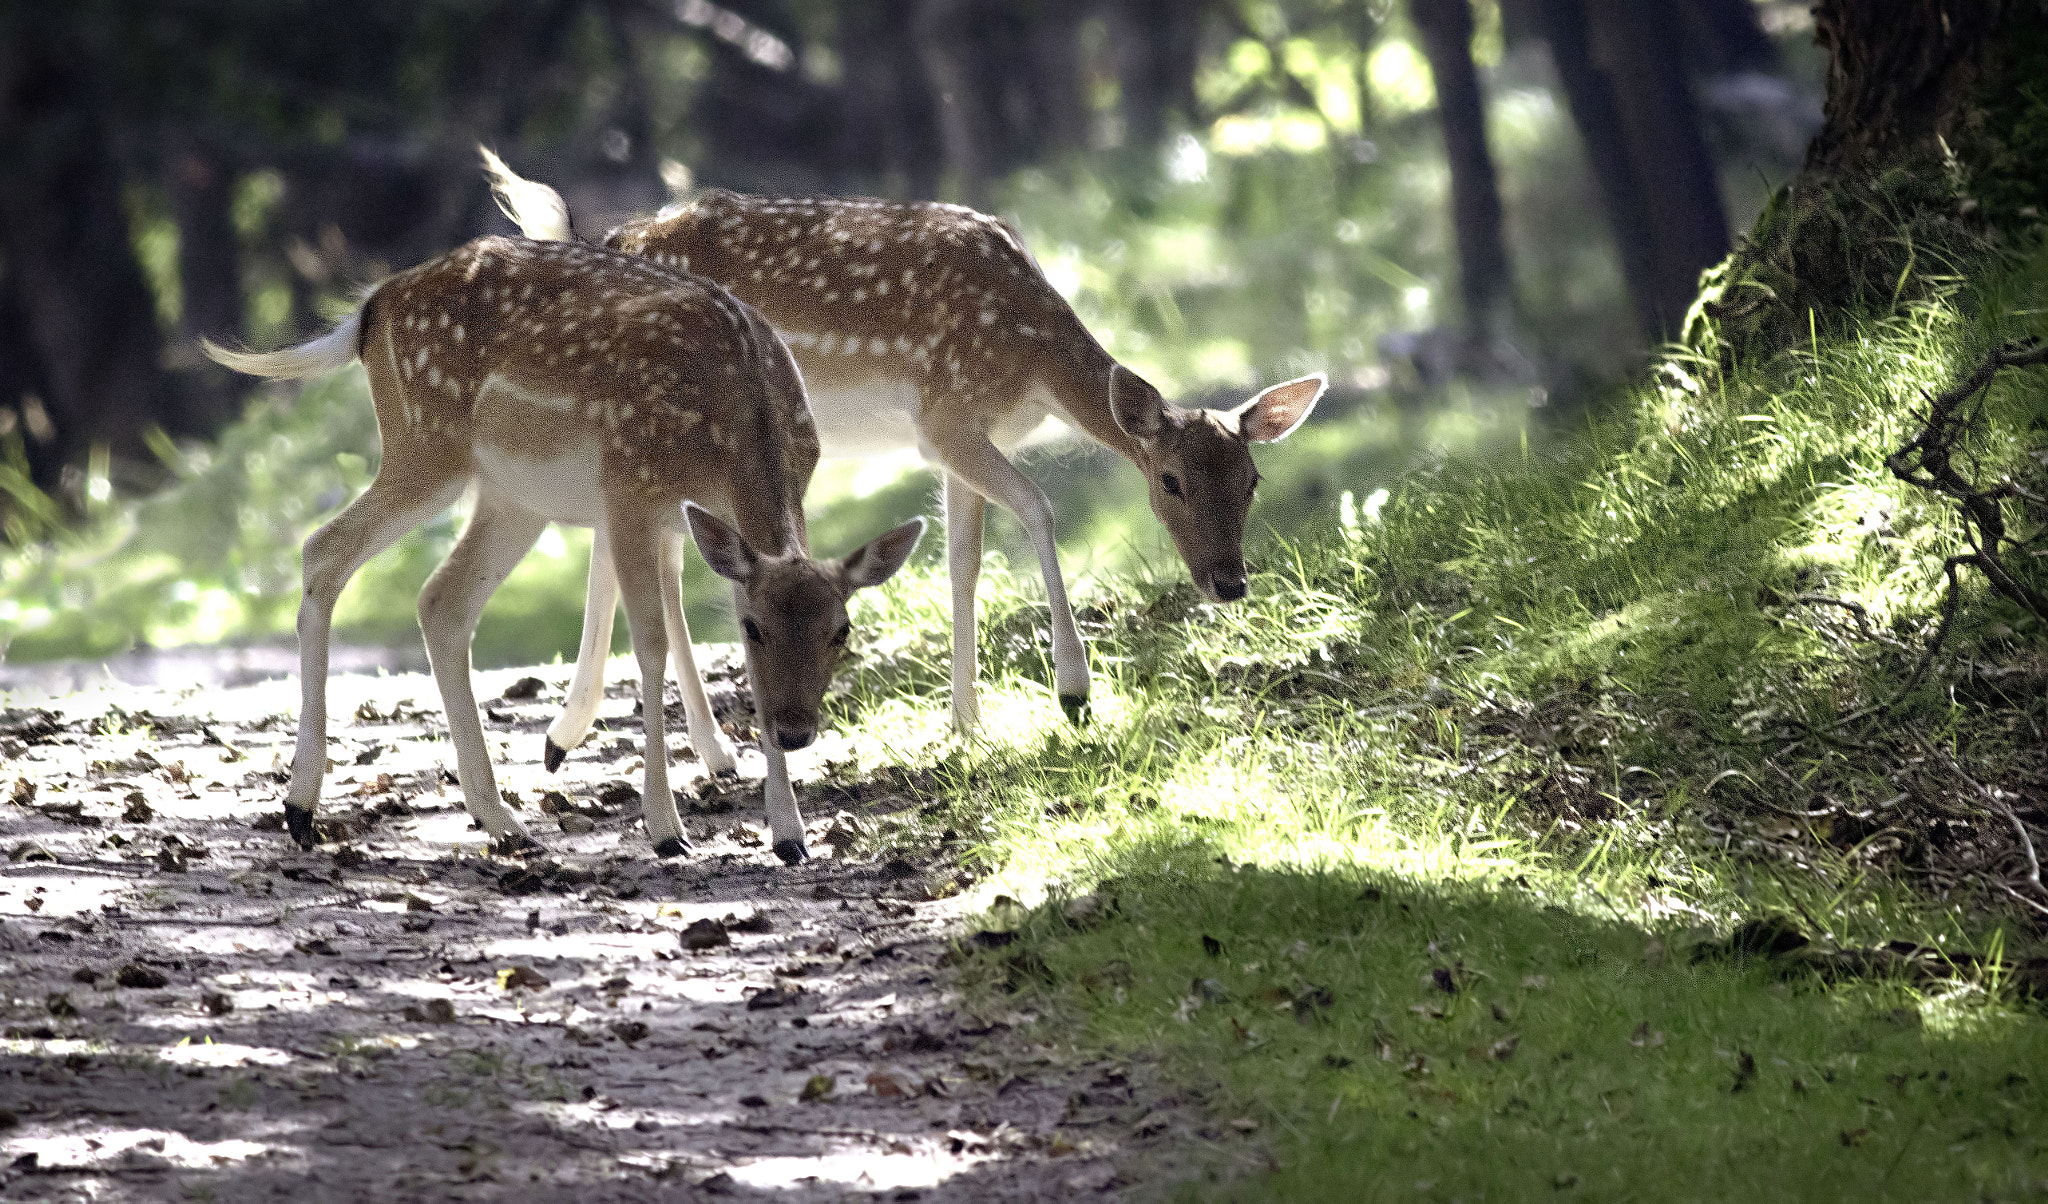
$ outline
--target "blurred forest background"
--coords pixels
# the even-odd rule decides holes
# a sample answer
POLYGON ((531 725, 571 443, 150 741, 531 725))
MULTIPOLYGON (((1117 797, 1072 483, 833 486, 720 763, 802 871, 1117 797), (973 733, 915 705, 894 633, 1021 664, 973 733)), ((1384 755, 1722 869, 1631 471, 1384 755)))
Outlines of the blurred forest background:
MULTIPOLYGON (((1113 354, 1179 399, 1222 403, 1261 383, 1326 368, 1337 386, 1309 427, 1261 459, 1273 485, 1254 518, 1286 534, 1337 523, 1340 496, 1366 494, 1422 459, 1512 447, 1537 423, 1564 421, 1683 326, 1700 278, 1798 167, 1820 120, 1824 56, 1798 0, 359 0, 346 6, 265 0, 10 0, 0 6, 0 630, 8 662, 287 636, 297 599, 299 542, 375 472, 376 430, 359 370, 301 389, 257 387, 200 359, 196 337, 267 348, 314 334, 380 277, 486 232, 509 232, 477 170, 479 141, 563 192, 585 237, 700 187, 958 200, 1010 217, 1056 286, 1113 354)), ((1053 497, 1070 574, 1171 569, 1143 512, 1142 483, 1110 457, 1053 443, 1026 465, 1053 497)), ((573 647, 587 534, 550 535, 495 601, 478 639, 480 664, 548 659, 573 647)), ((813 494, 815 542, 827 552, 898 514, 935 511, 931 478, 908 459, 826 467, 813 494)), ((343 601, 343 639, 413 648, 412 599, 462 521, 451 513, 371 565, 343 601)))

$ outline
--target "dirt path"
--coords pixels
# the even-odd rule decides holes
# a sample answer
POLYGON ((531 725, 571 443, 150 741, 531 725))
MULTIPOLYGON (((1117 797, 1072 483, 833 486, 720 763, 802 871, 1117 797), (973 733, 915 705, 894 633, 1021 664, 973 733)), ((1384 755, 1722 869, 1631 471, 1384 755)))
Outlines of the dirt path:
MULTIPOLYGON (((107 689, 0 717, 0 895, 0 1199, 633 1200, 696 1198, 997 1200, 1119 1196, 1172 1156, 1193 1114, 1129 1068, 1084 1061, 1024 1036, 1025 1016, 970 1011, 949 989, 944 960, 964 907, 929 896, 955 872, 943 849, 835 857, 833 813, 917 806, 915 797, 802 785, 815 861, 786 871, 764 846, 756 752, 735 784, 704 783, 699 764, 678 760, 694 854, 657 863, 638 826, 638 724, 630 691, 614 690, 600 731, 553 777, 538 766, 539 744, 569 670, 551 667, 536 698, 519 698, 518 670, 478 675, 495 759, 547 853, 520 861, 488 856, 442 766, 450 754, 430 678, 337 676, 324 818, 334 841, 303 854, 274 829, 296 706, 290 681, 228 690, 107 689)), ((791 760, 800 775, 831 756, 831 741, 791 760)))

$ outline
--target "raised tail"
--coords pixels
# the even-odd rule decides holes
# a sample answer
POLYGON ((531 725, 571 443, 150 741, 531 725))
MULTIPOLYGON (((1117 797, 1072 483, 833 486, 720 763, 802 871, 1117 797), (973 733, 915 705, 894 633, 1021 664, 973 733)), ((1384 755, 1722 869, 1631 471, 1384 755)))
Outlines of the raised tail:
POLYGON ((361 311, 357 310, 328 333, 300 345, 265 353, 237 351, 224 348, 204 338, 199 339, 202 349, 209 358, 227 367, 248 374, 273 378, 303 378, 342 368, 355 360, 358 354, 361 311))
POLYGON ((572 241, 575 237, 567 207, 559 193, 550 186, 524 179, 512 171, 499 156, 486 146, 478 146, 495 200, 507 217, 517 225, 526 237, 539 241, 572 241))

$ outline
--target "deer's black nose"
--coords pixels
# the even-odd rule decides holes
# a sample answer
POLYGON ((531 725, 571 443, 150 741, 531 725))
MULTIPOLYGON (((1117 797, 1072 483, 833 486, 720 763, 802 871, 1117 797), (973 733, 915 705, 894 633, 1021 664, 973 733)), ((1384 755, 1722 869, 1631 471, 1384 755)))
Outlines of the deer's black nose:
POLYGON ((1212 577, 1212 587, 1217 597, 1225 601, 1234 601, 1244 598, 1249 590, 1246 578, 1240 573, 1217 572, 1212 577))
POLYGON ((777 746, 784 751, 796 751, 804 748, 813 742, 816 733, 814 725, 795 726, 777 723, 774 739, 777 746))

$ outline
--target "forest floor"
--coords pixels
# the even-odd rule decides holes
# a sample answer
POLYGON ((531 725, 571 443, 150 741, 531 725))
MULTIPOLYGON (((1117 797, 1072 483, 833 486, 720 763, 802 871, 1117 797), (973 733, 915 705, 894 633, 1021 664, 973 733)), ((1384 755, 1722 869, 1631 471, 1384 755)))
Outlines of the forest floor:
MULTIPOLYGON (((1026 1013, 969 1007, 950 985, 964 915, 951 845, 848 857, 840 832, 920 800, 886 790, 800 784, 814 860, 785 870, 763 842, 758 753, 743 756, 740 781, 707 780, 695 761, 677 765, 693 854, 658 862, 639 831, 637 692, 614 688, 599 731, 552 776, 535 755, 569 670, 556 665, 520 689, 521 670, 479 675, 494 759, 546 852, 521 859, 493 856, 461 808, 432 680, 418 675, 336 676, 331 685, 330 771, 321 819, 329 843, 302 853, 275 828, 294 728, 294 681, 218 690, 109 687, 6 713, 0 832, 0 1024, 0 1199, 613 1200, 696 1198, 995 1200, 1114 1196, 1190 1142, 1240 1138, 1207 1129, 1196 1100, 1173 1094, 1143 1067, 1047 1045, 1026 1013)), ((792 764, 814 771, 834 754, 830 735, 792 764)), ((735 704, 729 667, 713 690, 723 710, 735 704)))

